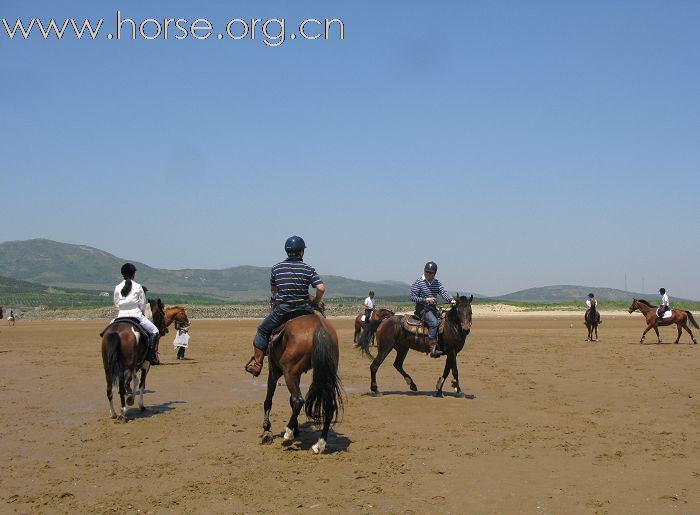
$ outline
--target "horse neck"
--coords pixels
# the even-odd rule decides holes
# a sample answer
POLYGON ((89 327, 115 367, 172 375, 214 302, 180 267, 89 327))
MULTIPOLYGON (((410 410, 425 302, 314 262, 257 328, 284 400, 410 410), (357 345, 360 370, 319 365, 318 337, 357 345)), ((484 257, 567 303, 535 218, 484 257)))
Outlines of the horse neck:
POLYGON ((164 311, 164 322, 166 327, 167 327, 174 321, 176 316, 177 316, 179 310, 173 308, 169 308, 164 311), (173 314, 169 314, 168 312, 169 311, 173 314))
POLYGON ((653 307, 641 302, 637 301, 636 304, 637 308, 639 309, 641 313, 645 314, 651 312, 649 311, 657 309, 653 307))

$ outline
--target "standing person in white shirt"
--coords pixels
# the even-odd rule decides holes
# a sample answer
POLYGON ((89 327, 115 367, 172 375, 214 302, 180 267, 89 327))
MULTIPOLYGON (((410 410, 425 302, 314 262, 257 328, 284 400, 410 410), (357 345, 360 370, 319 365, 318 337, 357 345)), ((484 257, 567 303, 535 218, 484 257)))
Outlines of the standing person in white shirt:
POLYGON ((664 313, 670 309, 670 303, 669 298, 666 292, 665 288, 661 287, 658 293, 662 296, 661 298, 660 305, 657 311, 657 315, 659 319, 663 318, 664 313))
POLYGON ((375 292, 370 290, 368 296, 364 301, 365 315, 365 321, 364 319, 365 325, 369 323, 372 312, 375 308, 375 304, 374 300, 375 292))
POLYGON ((130 263, 126 263, 121 268, 121 273, 124 280, 115 287, 114 294, 114 304, 119 310, 117 317, 128 317, 137 319, 142 328, 149 334, 147 359, 155 366, 160 363, 155 353, 156 338, 160 334, 157 328, 144 314, 146 303, 144 288, 134 280, 136 269, 134 265, 130 263))

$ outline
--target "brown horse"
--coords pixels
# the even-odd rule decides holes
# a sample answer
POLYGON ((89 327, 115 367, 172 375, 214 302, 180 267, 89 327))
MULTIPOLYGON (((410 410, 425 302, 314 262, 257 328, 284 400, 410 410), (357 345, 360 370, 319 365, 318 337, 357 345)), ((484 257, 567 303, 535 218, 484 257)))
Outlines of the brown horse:
POLYGON ((682 333, 682 329, 685 329, 691 337, 693 343, 697 345, 697 340, 688 326, 688 322, 697 329, 700 328, 694 318, 690 311, 684 310, 673 309, 671 316, 661 319, 657 318, 657 307, 642 299, 633 299, 632 303, 628 310, 631 313, 638 309, 646 319, 647 327, 644 331, 640 340, 640 344, 644 342, 645 336, 648 331, 653 328, 658 338, 658 343, 662 343, 657 326, 666 326, 675 323, 677 327, 677 337, 674 343, 678 344, 682 333))
MULTIPOLYGON (((165 307, 160 298, 156 299, 157 300, 147 299, 153 314, 153 323, 159 328, 160 336, 167 334, 169 332, 167 328, 175 321, 179 322, 184 325, 189 325, 190 323, 184 307, 180 306, 165 307), (159 324, 155 319, 157 315, 162 317, 162 331, 159 324)), ((159 355, 159 338, 156 343, 154 365, 160 364, 159 355)))
POLYGON ((587 328, 588 332, 587 341, 598 341, 598 337, 597 328, 599 324, 598 318, 598 314, 596 306, 593 301, 590 308, 586 312, 584 318, 585 324, 587 328), (595 340, 593 338, 593 332, 595 332, 595 340))
MULTIPOLYGON (((141 411, 145 411, 143 399, 146 377, 150 368, 150 362, 146 359, 148 352, 148 341, 134 325, 128 322, 116 320, 106 328, 103 334, 101 345, 101 350, 107 386, 107 397, 109 401, 112 418, 126 421, 126 405, 132 406, 134 402, 134 391, 136 387, 139 372, 140 370, 139 393, 139 407, 141 411), (115 383, 118 383, 121 406, 121 412, 118 417, 113 405, 112 388, 115 383)), ((157 308, 153 311, 153 321, 161 335, 165 329, 163 325, 163 312, 157 308)))
POLYGON ((283 445, 290 445, 299 434, 298 416, 303 406, 307 416, 317 425, 322 425, 322 433, 317 443, 312 446, 312 450, 316 455, 324 452, 330 427, 342 410, 343 396, 341 384, 337 374, 339 354, 338 339, 335 329, 325 318, 316 314, 308 314, 293 319, 287 322, 282 334, 276 338, 269 353, 269 369, 266 398, 264 402, 264 413, 262 443, 272 443, 273 439, 269 417, 272 406, 272 401, 279 378, 283 375, 290 394, 290 403, 292 412, 283 437, 283 445), (301 375, 313 368, 312 381, 305 399, 302 395, 300 387, 301 375))
MULTIPOLYGON (((371 377, 371 395, 379 395, 376 379, 377 371, 391 350, 395 348, 397 355, 393 366, 401 374, 412 391, 417 391, 417 387, 412 378, 403 370, 403 364, 409 349, 427 353, 430 349, 426 336, 418 337, 402 328, 401 320, 403 316, 393 316, 381 321, 371 321, 361 334, 359 342, 359 346, 362 352, 369 357, 373 357, 369 351, 369 347, 372 336, 376 333, 378 353, 370 365, 371 377)), ((453 377, 452 385, 458 397, 465 397, 459 385, 459 377, 456 356, 464 347, 467 335, 471 332, 473 295, 468 298, 463 296, 457 298, 457 304, 446 312, 440 326, 440 340, 443 351, 447 354, 447 359, 443 373, 437 380, 435 396, 441 397, 443 384, 451 370, 453 377)))
MULTIPOLYGON (((382 320, 391 316, 394 316, 394 312, 390 310, 382 308, 377 308, 372 311, 370 318, 370 322, 374 320, 382 320)), ((357 343, 357 340, 362 330, 367 324, 367 322, 362 320, 364 316, 364 313, 360 313, 355 319, 355 328, 353 340, 354 343, 357 343)))

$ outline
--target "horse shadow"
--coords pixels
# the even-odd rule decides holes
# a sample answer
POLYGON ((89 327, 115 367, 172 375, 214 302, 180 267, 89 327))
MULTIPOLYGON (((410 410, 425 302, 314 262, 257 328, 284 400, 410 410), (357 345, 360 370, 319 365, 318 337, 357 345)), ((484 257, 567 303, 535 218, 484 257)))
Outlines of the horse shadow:
MULTIPOLYGON (((318 441, 320 429, 314 426, 313 422, 304 422, 299 425, 299 434, 295 439, 293 444, 285 448, 288 452, 305 451, 310 451, 313 445, 318 441)), ((324 454, 332 454, 342 452, 346 452, 353 441, 342 433, 330 429, 324 454)), ((282 439, 284 432, 280 432, 276 437, 282 439)))
POLYGON ((170 401, 159 404, 145 406, 145 412, 138 409, 128 411, 128 415, 130 419, 146 419, 163 414, 165 414, 177 408, 172 405, 179 404, 186 404, 188 401, 178 400, 176 401, 170 401))
MULTIPOLYGON (((414 396, 419 397, 435 397, 435 391, 415 391, 417 392, 401 390, 391 390, 380 392, 380 395, 374 395, 370 392, 363 394, 364 396, 371 397, 379 397, 387 395, 409 396, 410 397, 414 396)), ((449 397, 460 398, 460 396, 453 392, 447 391, 443 391, 443 397, 449 397)), ((471 393, 464 392, 462 398, 471 400, 476 399, 476 395, 471 393)))

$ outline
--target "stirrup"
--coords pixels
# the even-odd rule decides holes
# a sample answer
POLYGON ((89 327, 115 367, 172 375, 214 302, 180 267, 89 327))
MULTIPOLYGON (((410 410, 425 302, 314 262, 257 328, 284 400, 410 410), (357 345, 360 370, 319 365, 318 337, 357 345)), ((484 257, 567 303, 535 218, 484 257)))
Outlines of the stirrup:
POLYGON ((253 356, 245 366, 244 369, 247 373, 249 373, 255 377, 259 376, 261 372, 263 367, 263 363, 256 362, 254 356, 253 356))

